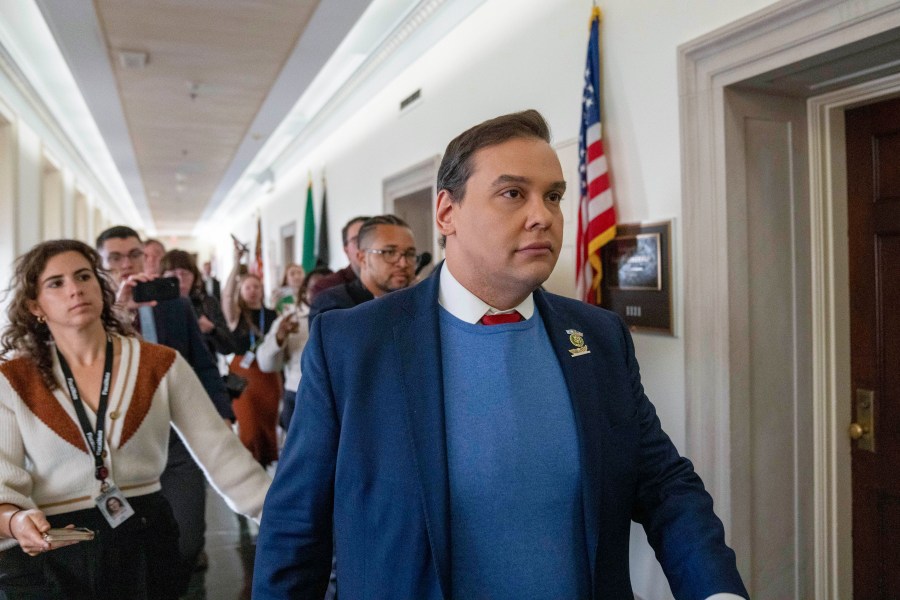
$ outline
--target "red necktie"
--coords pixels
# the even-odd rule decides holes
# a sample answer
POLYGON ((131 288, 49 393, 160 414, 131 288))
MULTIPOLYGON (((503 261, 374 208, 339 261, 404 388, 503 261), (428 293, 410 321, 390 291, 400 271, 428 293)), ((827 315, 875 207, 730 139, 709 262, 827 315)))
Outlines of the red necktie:
POLYGON ((486 314, 480 320, 481 324, 486 325, 495 325, 519 322, 524 320, 522 315, 519 312, 515 311, 510 313, 486 314))

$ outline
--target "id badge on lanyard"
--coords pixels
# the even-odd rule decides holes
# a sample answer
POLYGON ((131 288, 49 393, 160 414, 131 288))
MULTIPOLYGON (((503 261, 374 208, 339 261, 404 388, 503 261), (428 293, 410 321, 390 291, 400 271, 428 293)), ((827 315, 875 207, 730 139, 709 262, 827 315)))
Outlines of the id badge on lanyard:
MULTIPOLYGON (((252 328, 250 330, 250 349, 244 354, 240 363, 240 366, 245 369, 249 369, 255 360, 255 350, 258 346, 256 335, 252 328)), ((263 336, 265 329, 265 308, 260 308, 259 327, 260 335, 263 336)), ((260 338, 259 343, 263 342, 260 338)))
POLYGON ((100 483, 101 494, 95 498, 95 503, 112 528, 116 527, 135 513, 122 493, 111 480, 109 471, 105 464, 106 449, 106 435, 105 420, 111 383, 113 359, 113 344, 111 338, 107 338, 106 352, 102 382, 96 417, 96 429, 91 426, 69 365, 57 348, 57 354, 78 419, 94 459, 95 477, 100 483))

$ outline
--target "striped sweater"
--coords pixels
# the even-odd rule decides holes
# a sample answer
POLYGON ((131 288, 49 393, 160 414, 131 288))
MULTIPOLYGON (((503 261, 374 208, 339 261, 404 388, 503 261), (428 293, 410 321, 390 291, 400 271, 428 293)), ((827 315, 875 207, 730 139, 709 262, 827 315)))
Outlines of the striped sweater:
MULTIPOLYGON (((166 464, 170 423, 178 432, 211 483, 233 510, 258 519, 270 479, 220 418, 189 364, 173 349, 120 336, 122 348, 119 369, 110 393, 106 424, 106 463, 112 480, 128 497, 146 494, 160 490, 160 476, 166 464)), ((49 516, 93 507, 101 485, 95 478, 93 458, 64 385, 62 372, 54 353, 54 372, 60 385, 52 392, 46 388, 34 363, 28 358, 19 358, 0 364, 0 503, 11 503, 24 508, 38 507, 49 516)), ((15 544, 12 540, 0 540, 0 550, 15 544)), ((85 407, 93 424, 96 415, 85 407)))

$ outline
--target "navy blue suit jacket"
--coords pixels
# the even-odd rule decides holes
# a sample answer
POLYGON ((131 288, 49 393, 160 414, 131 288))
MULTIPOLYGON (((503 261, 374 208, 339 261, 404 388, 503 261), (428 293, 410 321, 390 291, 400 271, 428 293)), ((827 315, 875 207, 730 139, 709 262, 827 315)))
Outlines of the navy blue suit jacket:
POLYGON ((169 301, 159 302, 153 310, 158 340, 158 343, 177 350, 193 368, 220 415, 224 418, 234 420, 234 414, 231 407, 232 402, 219 372, 215 361, 202 337, 196 317, 189 300, 185 298, 178 298, 169 301))
MULTIPOLYGON (((327 312, 315 320, 302 360, 303 376, 297 399, 297 408, 276 475, 265 504, 258 542, 253 591, 254 600, 322 598, 330 572, 333 535, 337 561, 337 590, 341 598, 452 599, 449 498, 438 307, 439 277, 433 275, 421 284, 351 309, 327 312)), ((537 290, 535 318, 543 318, 571 396, 578 434, 582 473, 582 495, 593 599, 631 599, 628 550, 631 519, 642 523, 677 599, 702 599, 720 591, 747 595, 736 569, 734 553, 725 545, 722 523, 713 513, 712 501, 688 460, 681 458, 660 425, 655 410, 643 392, 630 334, 616 314, 579 302, 537 290), (580 331, 591 353, 573 357, 569 329, 580 331)))

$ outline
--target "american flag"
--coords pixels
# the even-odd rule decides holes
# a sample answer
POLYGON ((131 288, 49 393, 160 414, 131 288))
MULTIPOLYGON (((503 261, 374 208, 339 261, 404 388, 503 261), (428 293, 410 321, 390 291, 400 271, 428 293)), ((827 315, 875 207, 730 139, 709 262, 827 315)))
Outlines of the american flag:
POLYGON ((600 249, 616 236, 616 218, 606 159, 603 148, 600 103, 599 33, 600 11, 598 7, 593 7, 591 18, 584 86, 579 145, 580 194, 576 255, 576 284, 579 297, 590 304, 599 304, 602 273, 600 249))

